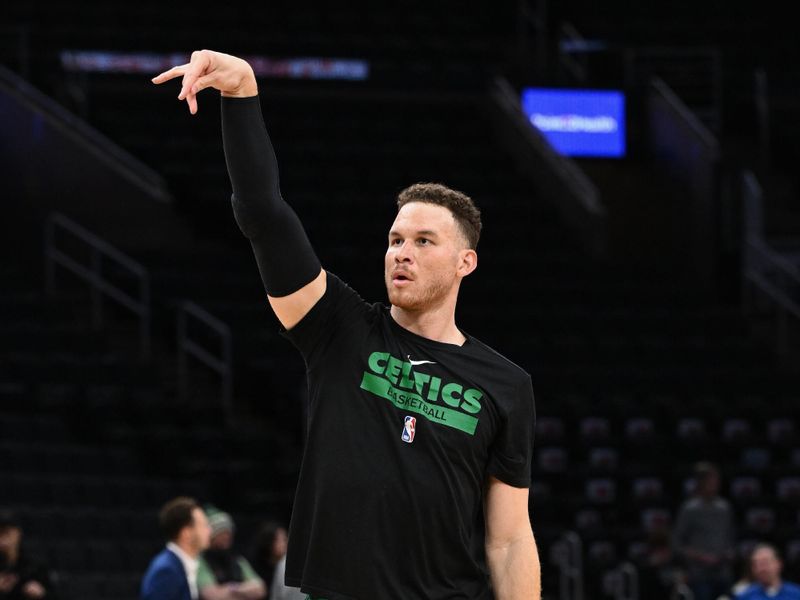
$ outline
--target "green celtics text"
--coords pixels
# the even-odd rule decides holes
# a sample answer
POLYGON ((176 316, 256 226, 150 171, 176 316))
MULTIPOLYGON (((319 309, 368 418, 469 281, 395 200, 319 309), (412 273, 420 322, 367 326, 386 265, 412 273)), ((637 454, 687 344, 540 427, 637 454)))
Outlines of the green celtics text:
POLYGON ((478 420, 475 416, 482 408, 480 401, 485 395, 480 389, 467 387, 457 382, 446 382, 439 378, 425 373, 412 371, 413 365, 409 362, 403 361, 386 352, 374 352, 369 356, 368 363, 371 372, 364 372, 361 384, 361 388, 392 403, 399 408, 425 416, 428 420, 463 431, 473 435, 477 426, 478 420))

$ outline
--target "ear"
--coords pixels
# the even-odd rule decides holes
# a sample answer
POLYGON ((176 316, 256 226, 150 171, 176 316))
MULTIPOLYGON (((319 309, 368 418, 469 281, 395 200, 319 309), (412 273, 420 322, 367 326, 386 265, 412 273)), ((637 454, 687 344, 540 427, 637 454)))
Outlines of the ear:
POLYGON ((457 271, 457 276, 462 278, 472 273, 477 267, 478 259, 476 251, 472 249, 464 249, 459 252, 459 257, 457 271))

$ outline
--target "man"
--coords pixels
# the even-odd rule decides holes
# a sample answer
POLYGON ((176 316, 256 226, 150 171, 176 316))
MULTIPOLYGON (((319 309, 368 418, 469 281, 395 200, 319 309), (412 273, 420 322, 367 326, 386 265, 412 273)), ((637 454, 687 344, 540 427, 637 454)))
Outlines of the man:
POLYGON ((266 596, 266 586, 247 560, 233 550, 234 533, 235 529, 233 520, 229 514, 213 507, 208 507, 206 512, 211 530, 210 546, 202 555, 199 566, 197 580, 201 600, 263 600, 266 596))
POLYGON ((736 600, 800 600, 800 586, 795 584, 782 581, 782 574, 783 564, 775 547, 769 544, 762 543, 756 545, 750 554, 750 571, 754 582, 736 596, 736 600))
POLYGON ((141 600, 195 600, 199 598, 197 582, 198 560, 200 553, 209 546, 210 529, 205 513, 194 499, 186 497, 178 497, 166 503, 159 512, 159 523, 166 540, 166 548, 152 560, 143 579, 141 589, 141 600))
POLYGON ((307 364, 309 389, 308 436, 291 519, 285 581, 315 598, 346 600, 370 598, 504 600, 539 600, 540 594, 539 561, 528 512, 534 406, 530 375, 455 326, 455 308, 461 281, 476 269, 481 216, 469 196, 435 183, 410 186, 398 196, 398 214, 390 229, 384 267, 390 307, 367 303, 337 277, 322 268, 295 213, 280 196, 276 158, 261 115, 256 81, 251 66, 239 58, 207 50, 193 53, 190 63, 173 68, 153 79, 155 84, 183 76, 179 99, 187 101, 191 114, 197 113, 197 94, 208 86, 221 91, 223 144, 233 189, 232 202, 237 223, 251 243, 269 301, 291 342, 299 349, 307 364))
POLYGON ((16 515, 10 511, 2 510, 0 514, 0 600, 37 600, 54 598, 54 591, 47 569, 25 553, 21 551, 21 545, 23 532, 21 524, 16 515))
POLYGON ((694 594, 695 600, 714 600, 728 591, 732 583, 732 564, 734 557, 733 515, 729 503, 719 496, 720 476, 716 466, 706 462, 699 462, 694 469, 694 494, 680 506, 673 533, 673 545, 677 556, 683 560, 687 573, 687 582, 694 594))

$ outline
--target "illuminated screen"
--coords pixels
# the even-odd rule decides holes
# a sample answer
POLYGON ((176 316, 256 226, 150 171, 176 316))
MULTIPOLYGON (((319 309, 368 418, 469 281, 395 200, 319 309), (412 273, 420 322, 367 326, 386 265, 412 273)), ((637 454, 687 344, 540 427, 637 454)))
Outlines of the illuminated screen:
POLYGON ((617 91, 538 88, 525 88, 522 93, 521 103, 524 113, 532 124, 539 129, 552 146, 563 155, 583 157, 624 157, 626 149, 625 122, 625 102, 624 93, 617 91))

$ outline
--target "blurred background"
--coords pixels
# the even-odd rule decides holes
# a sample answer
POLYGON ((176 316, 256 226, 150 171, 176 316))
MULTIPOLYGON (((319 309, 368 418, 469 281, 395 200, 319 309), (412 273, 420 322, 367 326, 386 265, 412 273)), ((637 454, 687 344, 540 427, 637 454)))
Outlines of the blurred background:
POLYGON ((729 503, 735 530, 727 548, 734 580, 745 574, 749 552, 757 542, 772 542, 782 554, 786 579, 800 578, 800 448, 798 441, 800 314, 800 85, 796 23, 767 3, 704 1, 666 3, 414 0, 326 2, 248 1, 205 3, 6 0, 0 9, 0 173, 3 182, 0 252, 0 506, 16 514, 25 551, 45 565, 58 599, 133 600, 146 564, 162 545, 155 516, 162 503, 184 494, 229 511, 237 525, 236 545, 253 560, 264 523, 288 524, 304 440, 305 375, 302 358, 277 332, 249 247, 232 218, 215 91, 202 92, 196 117, 176 100, 179 84, 154 86, 149 79, 204 47, 247 58, 258 75, 264 117, 278 154, 283 195, 299 214, 324 265, 372 301, 385 301, 381 260, 398 190, 417 181, 443 182, 472 196, 484 213, 479 270, 464 283, 457 315, 459 325, 532 373, 538 416, 530 506, 547 600, 690 598, 687 564, 674 537, 679 510, 694 491, 694 465, 708 460, 719 469, 719 494, 729 503))

